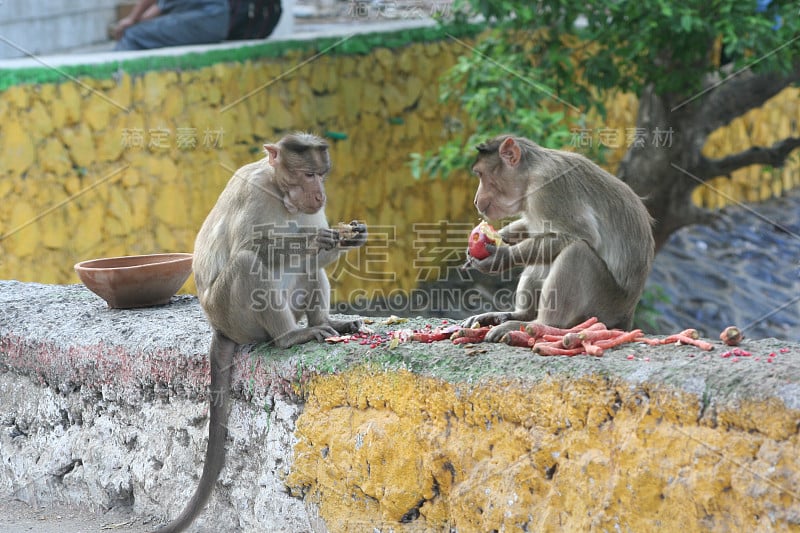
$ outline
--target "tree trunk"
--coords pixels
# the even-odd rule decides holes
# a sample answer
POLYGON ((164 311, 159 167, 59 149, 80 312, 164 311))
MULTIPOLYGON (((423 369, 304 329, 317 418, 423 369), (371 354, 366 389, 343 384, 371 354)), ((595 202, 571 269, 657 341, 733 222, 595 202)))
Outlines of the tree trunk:
POLYGON ((671 112, 671 104, 667 99, 654 93, 650 86, 642 92, 636 126, 638 142, 634 142, 620 163, 617 175, 632 187, 634 191, 642 197, 654 221, 653 230, 657 251, 665 244, 671 234, 685 225, 710 222, 710 213, 693 205, 691 201, 691 194, 694 188, 703 183, 703 179, 693 174, 692 170, 697 167, 699 157, 698 136, 705 138, 703 132, 698 130, 687 113, 671 112))
POLYGON ((617 175, 627 183, 642 197, 654 221, 653 231, 657 251, 664 245, 672 233, 686 225, 711 222, 712 213, 693 204, 690 197, 694 188, 717 176, 726 175, 739 168, 756 164, 780 167, 795 148, 800 147, 800 137, 789 137, 767 147, 755 147, 716 159, 708 159, 701 153, 707 138, 713 131, 730 123, 733 119, 762 104, 787 86, 800 79, 800 65, 792 72, 785 75, 770 73, 755 75, 748 71, 739 71, 722 80, 709 76, 704 89, 692 96, 680 95, 658 95, 650 85, 642 91, 636 125, 638 142, 633 143, 620 164, 617 175))

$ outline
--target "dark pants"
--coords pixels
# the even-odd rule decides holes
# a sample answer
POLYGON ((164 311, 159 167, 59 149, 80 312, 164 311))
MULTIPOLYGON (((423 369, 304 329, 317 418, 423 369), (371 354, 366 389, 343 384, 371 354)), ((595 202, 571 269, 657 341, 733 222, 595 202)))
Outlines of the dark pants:
POLYGON ((158 3, 163 12, 159 16, 136 24, 128 28, 116 46, 115 50, 139 50, 183 45, 216 43, 225 39, 229 28, 229 5, 227 0, 174 0, 158 3))

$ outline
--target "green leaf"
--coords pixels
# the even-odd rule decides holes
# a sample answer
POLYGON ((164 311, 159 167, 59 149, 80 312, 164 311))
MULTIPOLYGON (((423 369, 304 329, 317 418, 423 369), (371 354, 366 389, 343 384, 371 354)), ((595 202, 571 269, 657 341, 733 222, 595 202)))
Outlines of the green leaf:
POLYGON ((419 180, 421 176, 422 170, 422 155, 418 153, 409 153, 410 160, 407 165, 410 167, 412 176, 415 180, 419 180))
POLYGON ((485 30, 475 39, 475 53, 461 52, 455 66, 442 76, 441 101, 459 108, 467 125, 449 130, 453 137, 438 149, 421 155, 421 174, 445 176, 470 164, 472 144, 495 134, 508 131, 531 138, 544 146, 558 147, 568 142, 570 128, 580 125, 590 111, 604 118, 609 91, 639 92, 651 85, 656 94, 669 94, 678 100, 696 94, 705 75, 716 71, 718 58, 710 52, 718 39, 737 68, 761 59, 749 67, 755 71, 789 71, 800 54, 800 40, 793 39, 800 31, 796 1, 773 0, 767 13, 756 13, 754 3, 737 0, 687 0, 678 4, 669 0, 639 0, 635 2, 608 2, 604 0, 563 0, 556 4, 515 0, 459 0, 459 5, 472 9, 468 16, 482 16, 485 30), (781 27, 774 29, 776 15, 781 16, 781 27), (784 45, 780 53, 769 53, 784 45), (578 17, 585 23, 576 27, 578 17))
POLYGON ((687 33, 691 32, 694 20, 691 15, 687 14, 683 14, 680 18, 680 25, 683 30, 687 33))

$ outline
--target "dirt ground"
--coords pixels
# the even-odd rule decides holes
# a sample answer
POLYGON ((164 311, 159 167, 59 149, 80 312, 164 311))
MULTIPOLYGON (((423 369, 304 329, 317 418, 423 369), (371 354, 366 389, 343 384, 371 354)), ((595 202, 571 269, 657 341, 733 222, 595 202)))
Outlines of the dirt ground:
POLYGON ((114 510, 104 513, 95 513, 87 510, 62 506, 32 507, 25 503, 17 500, 0 500, 0 532, 5 533, 116 533, 142 533, 150 531, 159 524, 136 517, 129 513, 114 510))

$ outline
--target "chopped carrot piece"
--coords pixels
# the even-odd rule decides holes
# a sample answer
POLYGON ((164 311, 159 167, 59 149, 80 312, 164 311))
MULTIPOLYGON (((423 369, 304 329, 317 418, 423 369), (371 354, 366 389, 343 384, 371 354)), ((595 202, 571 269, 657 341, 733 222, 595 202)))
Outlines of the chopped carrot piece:
POLYGON ((532 348, 533 352, 545 356, 554 356, 558 355, 573 356, 583 353, 583 348, 566 349, 557 346, 558 343, 538 342, 532 348))
POLYGON ((533 346, 535 339, 530 336, 524 331, 510 331, 501 338, 501 342, 505 343, 511 346, 525 347, 529 347, 533 346))
POLYGON ((585 333, 581 332, 569 332, 564 335, 561 339, 564 348, 569 349, 580 345, 585 339, 585 333))
POLYGON ((461 338, 467 338, 473 341, 482 341, 490 329, 490 327, 482 327, 480 328, 463 328, 453 333, 450 339, 455 340, 461 338))
POLYGON ((603 348, 585 341, 581 344, 583 348, 588 355, 595 356, 602 356, 604 352, 603 348))
POLYGON ((685 344, 694 346, 706 351, 713 350, 714 347, 711 343, 698 339, 681 335, 679 335, 678 342, 685 344))
POLYGON ((545 335, 562 336, 568 332, 567 330, 534 322, 531 322, 526 325, 525 330, 530 336, 537 338, 541 338, 545 335))
POLYGON ((565 348, 571 348, 584 342, 595 343, 596 341, 613 339, 625 334, 626 332, 619 330, 585 330, 581 332, 574 332, 564 335, 562 342, 565 348))
POLYGON ((643 333, 641 329, 636 329, 630 332, 626 332, 611 339, 605 340, 597 340, 594 344, 604 349, 612 348, 626 343, 635 342, 642 337, 643 333))
POLYGON ((570 329, 570 331, 579 331, 585 329, 594 325, 598 322, 598 317, 592 317, 570 329))

